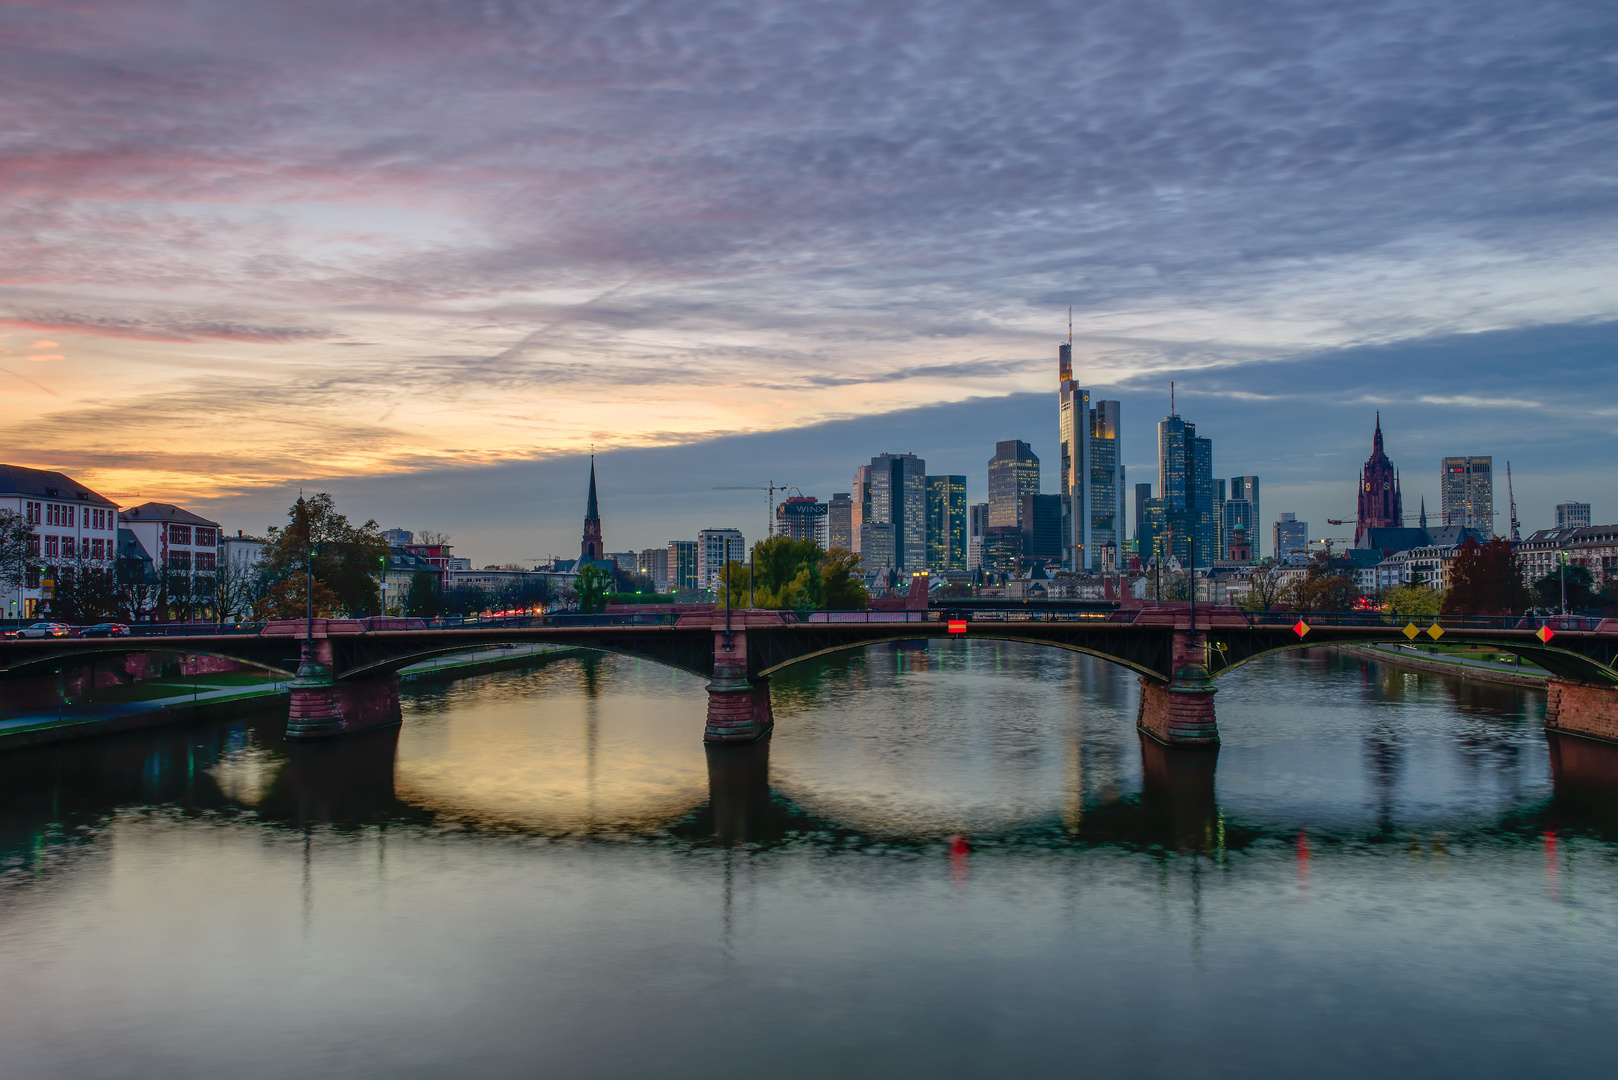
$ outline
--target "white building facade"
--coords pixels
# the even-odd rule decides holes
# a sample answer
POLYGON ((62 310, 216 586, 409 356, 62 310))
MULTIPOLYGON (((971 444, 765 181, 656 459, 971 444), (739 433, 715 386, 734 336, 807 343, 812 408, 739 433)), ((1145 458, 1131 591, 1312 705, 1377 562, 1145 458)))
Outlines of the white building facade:
POLYGON ((3 600, 8 618, 28 620, 39 616, 54 583, 63 573, 79 573, 82 568, 111 569, 115 566, 118 542, 118 512, 116 504, 62 473, 0 464, 0 508, 13 510, 34 527, 28 551, 31 565, 20 584, 3 600))

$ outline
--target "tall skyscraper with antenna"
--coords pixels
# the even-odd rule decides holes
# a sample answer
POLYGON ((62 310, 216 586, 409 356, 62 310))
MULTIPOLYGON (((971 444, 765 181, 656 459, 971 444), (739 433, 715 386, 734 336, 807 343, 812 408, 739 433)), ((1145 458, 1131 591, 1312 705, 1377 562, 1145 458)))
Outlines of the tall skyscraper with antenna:
POLYGON ((1059 345, 1059 483, 1062 499, 1064 548, 1063 564, 1077 572, 1096 572, 1119 565, 1125 536, 1125 482, 1121 454, 1121 403, 1116 401, 1091 401, 1090 392, 1080 386, 1074 372, 1072 353, 1072 320, 1070 308, 1068 341, 1059 345))

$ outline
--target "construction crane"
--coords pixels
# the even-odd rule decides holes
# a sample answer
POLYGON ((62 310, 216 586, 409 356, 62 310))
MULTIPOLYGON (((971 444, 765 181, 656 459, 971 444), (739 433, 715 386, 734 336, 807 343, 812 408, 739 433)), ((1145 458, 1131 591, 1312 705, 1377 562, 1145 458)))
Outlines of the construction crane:
POLYGON ((1327 538, 1322 538, 1311 541, 1311 543, 1319 543, 1324 545, 1328 559, 1332 558, 1332 543, 1339 543, 1348 544, 1352 542, 1351 538, 1345 537, 1331 537, 1327 538))
POLYGON ((1520 525, 1514 499, 1511 477, 1511 466, 1508 459, 1507 463, 1508 485, 1508 498, 1510 510, 1510 538, 1515 543, 1520 541, 1520 525))
POLYGON ((1328 524, 1336 525, 1357 524, 1358 519, 1357 516, 1355 518, 1333 519, 1328 517, 1326 520, 1328 524))
POLYGON ((712 490, 763 490, 767 492, 767 535, 773 539, 774 533, 775 503, 775 492, 779 490, 784 492, 788 490, 790 485, 784 483, 778 484, 772 481, 767 481, 766 485, 715 486, 712 490))

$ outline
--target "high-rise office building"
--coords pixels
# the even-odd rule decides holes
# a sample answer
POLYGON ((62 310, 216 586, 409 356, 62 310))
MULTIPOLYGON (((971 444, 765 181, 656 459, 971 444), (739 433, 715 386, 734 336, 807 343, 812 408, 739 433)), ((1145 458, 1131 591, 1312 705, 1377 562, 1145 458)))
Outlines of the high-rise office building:
POLYGON ((1023 544, 1026 534, 1017 526, 991 526, 986 529, 983 544, 983 569, 988 572, 1014 574, 1019 570, 1023 554, 1023 544))
POLYGON ((1023 536, 1022 557, 1026 559, 1063 559, 1063 545, 1064 501, 1061 495, 1032 494, 1024 496, 1021 514, 1023 536))
POLYGON ((727 562, 746 562, 745 542, 741 531, 731 528, 710 528, 699 531, 697 546, 697 574, 700 587, 704 589, 717 589, 720 581, 719 575, 727 562))
POLYGON ((896 569, 896 553, 895 526, 888 522, 869 521, 861 526, 860 551, 862 569, 866 571, 884 571, 896 569))
POLYGON ((636 572, 650 578, 658 591, 667 591, 669 579, 669 550, 665 548, 644 549, 638 553, 636 561, 636 572))
POLYGON ((927 497, 927 569, 934 571, 964 571, 968 570, 966 479, 965 475, 932 475, 925 478, 927 497))
POLYGON ((828 505, 827 522, 827 550, 834 549, 853 550, 852 527, 853 529, 851 493, 834 493, 828 505))
POLYGON ((1039 460, 1027 443, 1020 440, 997 441, 995 456, 988 461, 988 498, 990 526, 1021 528, 1020 512, 1022 495, 1039 493, 1039 460))
POLYGON ((1224 507, 1226 502, 1227 484, 1224 478, 1213 478, 1212 514, 1215 543, 1215 560, 1227 559, 1227 535, 1224 529, 1224 507))
POLYGON ((984 565, 983 543, 988 527, 988 502, 969 505, 968 510, 968 570, 977 571, 984 565))
POLYGON ((783 535, 795 540, 811 540, 819 544, 824 549, 827 545, 828 519, 829 504, 822 503, 815 497, 795 496, 778 505, 776 517, 776 535, 783 535))
POLYGON ((1309 552, 1308 531, 1308 523, 1298 521, 1294 512, 1282 512, 1273 526, 1274 557, 1283 562, 1294 562, 1307 561, 1309 552))
POLYGON ((1588 528, 1591 524, 1591 505, 1583 502, 1568 502, 1556 505, 1556 514, 1557 528, 1588 528))
POLYGON ((1463 526, 1477 530, 1481 535, 1491 536, 1493 529, 1492 478, 1492 457, 1488 456, 1443 457, 1441 477, 1442 524, 1463 526))
POLYGON ((1133 533, 1133 549, 1144 560, 1150 558, 1153 546, 1146 523, 1147 505, 1152 498, 1152 485, 1148 483, 1138 483, 1134 485, 1135 495, 1135 507, 1133 533))
POLYGON ((698 553, 699 543, 695 541, 672 540, 667 544, 667 562, 668 588, 675 590, 695 590, 698 586, 698 553))
POLYGON ((1058 346, 1059 389, 1060 495, 1063 501, 1063 561, 1071 570, 1097 572, 1110 562, 1115 563, 1125 541, 1124 526, 1127 519, 1125 477, 1121 448, 1121 403, 1117 401, 1091 401, 1090 393, 1079 385, 1074 370, 1070 340, 1058 346))
POLYGON ((850 520, 850 532, 851 550, 857 553, 861 552, 861 531, 863 526, 871 521, 870 466, 861 466, 856 469, 852 481, 850 520))
POLYGON ((1194 424, 1187 423, 1175 413, 1158 424, 1159 462, 1158 497, 1151 502, 1164 504, 1154 519, 1149 507, 1148 518, 1159 522, 1174 535, 1173 555, 1184 562, 1192 558, 1197 566, 1211 566, 1217 548, 1217 531, 1214 520, 1215 487, 1212 474, 1212 445, 1210 439, 1197 437, 1194 424), (1183 539, 1189 546, 1182 550, 1180 544, 1183 539))
POLYGON ((1246 501, 1249 505, 1248 515, 1247 537, 1251 550, 1251 560, 1255 562, 1262 558, 1260 538, 1262 518, 1259 477, 1255 475, 1244 475, 1230 478, 1228 501, 1246 501))
MULTIPOLYGON (((893 527, 892 553, 885 562, 874 562, 861 550, 867 571, 885 564, 906 575, 926 570, 926 485, 925 462, 913 454, 901 454, 883 454, 873 458, 869 467, 870 519, 872 524, 887 524, 893 527)), ((865 533, 862 527, 862 544, 865 533)))
POLYGON ((1224 501, 1221 508, 1221 522, 1220 537, 1221 551, 1220 558, 1228 561, 1249 562, 1254 560, 1254 538, 1256 534, 1257 512, 1253 503, 1245 499, 1233 498, 1224 501), (1243 553, 1239 555, 1234 552, 1239 540, 1243 553))

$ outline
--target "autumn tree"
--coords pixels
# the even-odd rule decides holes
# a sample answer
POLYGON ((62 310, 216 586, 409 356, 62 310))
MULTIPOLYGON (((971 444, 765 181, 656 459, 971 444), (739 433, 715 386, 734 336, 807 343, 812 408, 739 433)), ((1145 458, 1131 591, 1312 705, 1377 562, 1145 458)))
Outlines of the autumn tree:
POLYGON ((329 493, 320 493, 306 499, 301 497, 289 510, 289 524, 269 529, 264 564, 268 593, 258 606, 260 617, 279 619, 303 617, 303 605, 300 600, 294 612, 272 597, 285 598, 286 592, 281 586, 295 578, 302 581, 306 566, 312 560, 314 581, 330 591, 334 612, 352 617, 381 614, 379 580, 385 568, 389 550, 374 519, 355 527, 337 510, 329 493))
POLYGON ((608 571, 598 566, 586 565, 579 570, 573 584, 573 590, 581 613, 599 613, 605 611, 606 599, 612 584, 612 578, 608 571))
POLYGON ((1449 587, 1445 594, 1442 610, 1444 614, 1463 615, 1502 615, 1522 612, 1529 598, 1522 580, 1520 567, 1510 540, 1498 536, 1484 544, 1469 536, 1458 551, 1449 569, 1449 587))
POLYGON ((1359 598, 1359 587, 1355 575, 1344 567, 1336 566, 1325 552, 1319 552, 1308 564, 1303 575, 1289 583, 1281 592, 1278 600, 1286 610, 1329 613, 1349 611, 1359 598))

